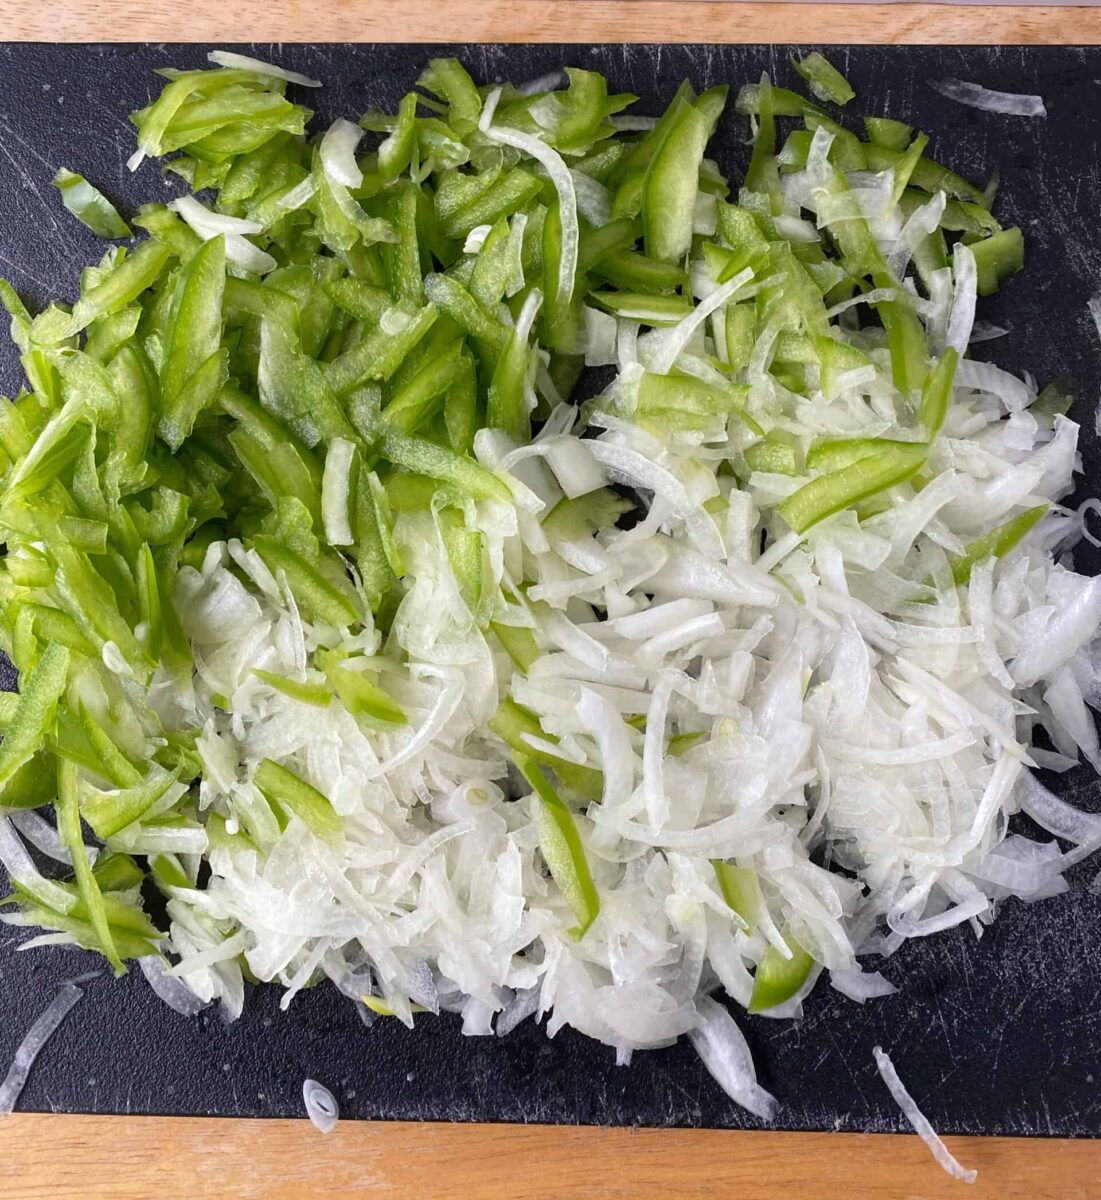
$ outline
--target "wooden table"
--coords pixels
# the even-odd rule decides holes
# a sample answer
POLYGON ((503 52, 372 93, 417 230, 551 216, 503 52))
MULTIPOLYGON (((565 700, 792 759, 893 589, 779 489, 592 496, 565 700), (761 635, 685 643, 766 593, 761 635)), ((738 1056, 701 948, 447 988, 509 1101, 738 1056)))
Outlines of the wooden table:
MULTIPOLYGON (((948 1143, 963 1163, 980 1171, 971 1190, 939 1172, 916 1136, 630 1130, 561 1127, 344 1122, 326 1139, 303 1121, 21 1115, 0 1122, 0 1186, 9 1200, 301 1200, 377 1194, 392 1200, 519 1200, 714 1197, 747 1200, 923 1200, 966 1194, 972 1200, 1091 1200, 1101 1195, 1101 1143, 1053 1139, 951 1138, 948 1143)), ((195 0, 45 0, 0 0, 0 37, 6 40, 415 41, 635 41, 969 43, 1101 43, 1101 8, 940 6, 928 4, 855 5, 730 3, 725 0, 195 0)))

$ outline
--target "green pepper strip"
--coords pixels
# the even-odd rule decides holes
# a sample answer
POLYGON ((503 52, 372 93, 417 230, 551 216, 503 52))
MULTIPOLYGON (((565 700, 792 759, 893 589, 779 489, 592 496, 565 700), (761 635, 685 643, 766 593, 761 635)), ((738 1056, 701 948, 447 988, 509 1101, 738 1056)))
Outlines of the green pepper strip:
POLYGON ((797 72, 807 83, 812 93, 821 101, 835 103, 843 106, 855 97, 856 93, 844 76, 820 52, 814 51, 800 61, 793 60, 793 64, 797 72))
POLYGON ((476 461, 420 438, 389 433, 383 438, 382 451, 385 457, 396 466, 455 485, 460 491, 476 499, 494 499, 512 502, 513 496, 506 483, 476 461))
POLYGON ((651 160, 643 184, 641 211, 644 243, 647 255, 659 261, 672 263, 682 261, 691 247, 695 202, 698 191, 698 176, 711 128, 706 116, 694 103, 683 108, 651 160))
POLYGON ((786 499, 778 508, 779 514, 795 532, 802 533, 823 519, 904 481, 920 470, 926 461, 928 450, 924 443, 899 446, 860 460, 836 472, 815 478, 786 499))
POLYGON ((75 765, 61 760, 58 765, 58 795, 56 804, 59 836, 70 854, 78 888, 86 909, 89 921, 95 933, 103 953, 119 976, 126 972, 110 929, 102 892, 88 861, 83 840, 78 802, 78 779, 75 765))
POLYGON ((600 909, 600 901, 589 867, 580 835, 571 811, 554 789, 540 767, 524 754, 513 754, 517 766, 537 797, 533 814, 538 832, 540 851, 552 877, 578 919, 578 926, 569 931, 571 937, 579 941, 595 921, 600 909))
POLYGON ((435 355, 409 380, 397 392, 383 410, 383 414, 388 423, 400 433, 411 434, 430 418, 447 391, 463 369, 464 342, 456 340, 435 355))
POLYGON ((70 656, 69 649, 52 642, 46 647, 21 691, 16 709, 7 727, 0 751, 0 798, 4 793, 6 786, 20 768, 27 763, 41 746, 53 724, 59 700, 65 690, 70 656))
POLYGON ((757 966, 754 977, 754 985, 747 1011, 751 1013, 759 1013, 776 1007, 796 995, 807 979, 816 961, 794 938, 789 929, 784 929, 783 937, 792 954, 790 959, 784 957, 776 947, 769 945, 757 966))
POLYGON ((507 625, 497 622, 492 622, 490 627, 512 661, 519 670, 526 674, 541 653, 533 632, 525 627, 507 625))
POLYGON ((50 183, 59 190, 64 207, 97 236, 108 240, 126 238, 132 236, 131 230, 110 201, 82 176, 61 167, 50 183))
POLYGON ((346 709, 354 716, 377 728, 388 729, 400 728, 408 723, 404 710, 382 689, 373 683, 361 672, 347 668, 332 654, 319 654, 319 662, 331 686, 346 709))
POLYGON ((1050 505, 1045 503, 1026 510, 968 544, 962 554, 949 556, 953 579, 956 587, 968 584, 974 566, 990 557, 1001 558, 1015 548, 1050 509, 1050 505))
POLYGON ((1011 227, 978 241, 970 243, 970 248, 974 256, 977 270, 977 290, 980 295, 990 295, 997 291, 1002 282, 1022 269, 1024 265, 1024 247, 1023 234, 1019 228, 1011 227))
POLYGON ((399 309, 407 319, 396 331, 380 328, 367 335, 362 341, 331 362, 322 365, 322 373, 329 385, 338 396, 343 396, 367 380, 387 380, 398 368, 409 353, 426 334, 436 319, 438 309, 430 303, 412 313, 399 309))
POLYGON ((149 777, 134 785, 104 792, 89 786, 82 790, 80 806, 81 814, 99 838, 105 841, 138 820, 163 797, 178 780, 175 773, 154 771, 149 777))
POLYGON ((332 699, 332 692, 328 685, 296 680, 253 667, 252 673, 275 690, 302 703, 321 708, 328 707, 332 699))
POLYGON ((510 698, 506 698, 489 722, 489 727, 514 751, 514 756, 525 756, 552 769, 563 787, 590 800, 599 801, 603 794, 603 774, 599 770, 574 763, 530 744, 524 735, 534 736, 555 745, 558 739, 544 731, 536 715, 510 698))
POLYGON ((943 425, 946 418, 959 359, 958 351, 950 347, 944 353, 933 372, 929 376, 923 389, 919 413, 919 418, 930 440, 936 437, 943 425))
POLYGON ((756 930, 763 901, 759 882, 756 872, 750 868, 739 867, 715 858, 712 863, 723 899, 742 922, 747 933, 752 935, 756 930))
POLYGON ((317 835, 323 837, 335 836, 343 831, 343 823, 326 796, 293 772, 269 759, 263 759, 254 775, 254 783, 270 802, 298 817, 317 835))
POLYGON ((259 535, 253 539, 255 547, 275 575, 282 570, 295 597, 315 619, 338 628, 345 628, 356 620, 359 614, 355 605, 343 592, 323 576, 320 571, 300 555, 270 535, 259 535))

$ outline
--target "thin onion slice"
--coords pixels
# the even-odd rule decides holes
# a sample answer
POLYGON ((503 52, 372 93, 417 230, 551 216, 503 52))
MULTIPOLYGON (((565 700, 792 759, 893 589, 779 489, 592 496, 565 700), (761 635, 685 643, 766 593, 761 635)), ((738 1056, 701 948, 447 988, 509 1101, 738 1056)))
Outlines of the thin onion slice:
POLYGON ((903 1084, 888 1054, 881 1047, 877 1046, 872 1049, 875 1061, 883 1080, 908 1121, 928 1148, 939 1165, 950 1175, 966 1183, 974 1183, 977 1178, 977 1171, 963 1167, 948 1150, 903 1084))

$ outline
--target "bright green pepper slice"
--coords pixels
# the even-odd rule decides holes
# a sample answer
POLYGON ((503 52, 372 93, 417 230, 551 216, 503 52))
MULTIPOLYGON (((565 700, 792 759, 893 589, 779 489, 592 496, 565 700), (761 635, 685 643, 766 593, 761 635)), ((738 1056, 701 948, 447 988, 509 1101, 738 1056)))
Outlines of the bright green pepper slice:
POLYGON ((785 929, 783 937, 792 954, 791 959, 785 958, 774 946, 769 945, 757 966, 754 976, 754 985, 747 1011, 751 1013, 758 1013, 774 1008, 795 996, 808 978, 815 964, 815 960, 795 939, 789 930, 785 929))
POLYGON ((1046 503, 1028 509, 969 543, 962 554, 948 556, 955 586, 963 586, 968 583, 974 566, 990 557, 1001 558, 1014 549, 1050 509, 1051 505, 1046 503))
POLYGON ((552 877, 572 909, 579 924, 568 932, 576 940, 581 940, 599 914, 600 901, 585 854, 584 847, 572 812, 554 789, 540 767, 525 754, 514 754, 515 762, 537 798, 533 814, 538 832, 540 851, 552 877))
POLYGON ((778 508, 779 514, 795 532, 802 533, 823 519, 904 481, 921 469, 927 458, 927 446, 918 443, 911 445, 900 445, 860 460, 840 470, 812 480, 786 499, 778 508))
POLYGON ((326 796, 286 767, 266 758, 258 765, 253 781, 267 799, 281 811, 288 812, 299 818, 318 836, 328 838, 342 834, 343 823, 326 796))

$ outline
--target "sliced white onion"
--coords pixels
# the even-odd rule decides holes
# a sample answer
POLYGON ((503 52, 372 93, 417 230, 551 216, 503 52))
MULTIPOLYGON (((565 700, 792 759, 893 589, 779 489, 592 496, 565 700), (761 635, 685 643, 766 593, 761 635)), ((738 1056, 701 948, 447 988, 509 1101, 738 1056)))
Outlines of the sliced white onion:
POLYGON ((65 984, 47 1007, 35 1021, 17 1048, 13 1060, 3 1081, 0 1085, 0 1117, 10 1115, 14 1110, 35 1060, 49 1039, 53 1035, 82 995, 81 988, 72 984, 65 984))
POLYGON ((303 74, 285 69, 252 57, 225 50, 215 50, 208 53, 208 60, 224 68, 248 71, 265 77, 279 79, 306 87, 315 88, 323 86, 321 82, 313 79, 303 74))
POLYGON ((172 975, 160 957, 153 955, 146 955, 138 960, 138 965, 143 975, 156 995, 173 1010, 186 1017, 192 1017, 207 1006, 208 1001, 204 1001, 192 991, 184 981, 172 975))
POLYGON ((937 1162, 948 1174, 967 1183, 974 1183, 977 1177, 975 1170, 965 1168, 956 1160, 936 1133, 903 1084, 888 1054, 877 1045, 872 1052, 880 1073, 892 1096, 898 1104, 903 1114, 930 1151, 937 1162))
POLYGON ((486 99, 479 122, 480 131, 491 139, 520 150, 536 160, 545 168, 558 194, 561 231, 561 244, 557 294, 557 302, 562 309, 568 306, 572 298, 577 266, 579 231, 577 201, 572 174, 559 154, 539 138, 504 126, 494 126, 492 122, 502 89, 496 88, 486 99))
POLYGON ((698 1025, 688 1033, 689 1039, 706 1068, 730 1098, 764 1121, 773 1121, 778 1106, 775 1098, 757 1083, 751 1055, 743 1034, 726 1008, 708 997, 702 997, 697 1001, 698 1025))
POLYGON ((965 105, 987 111, 1009 115, 1032 117, 1045 117, 1047 113, 1042 97, 1036 95, 1009 93, 991 90, 974 83, 951 78, 940 80, 930 80, 928 85, 945 97, 965 105))
POLYGON ((313 1079, 305 1079, 303 1086, 303 1098, 307 1114, 310 1120, 321 1133, 328 1134, 334 1130, 339 1119, 340 1113, 339 1105, 331 1091, 313 1079))
POLYGON ((224 234, 227 259, 247 270, 261 275, 273 270, 277 264, 274 258, 248 241, 244 235, 262 232, 262 226, 256 222, 212 212, 192 196, 183 196, 170 202, 169 207, 178 213, 189 227, 205 241, 224 234))
POLYGON ((327 450, 323 475, 321 505, 326 539, 331 546, 347 546, 354 542, 349 510, 352 487, 351 471, 355 460, 355 444, 345 439, 337 437, 331 440, 327 450))
POLYGON ((319 149, 320 160, 325 174, 334 182, 349 188, 359 188, 363 182, 363 174, 356 160, 355 154, 364 132, 361 127, 343 118, 337 118, 322 137, 319 149))

